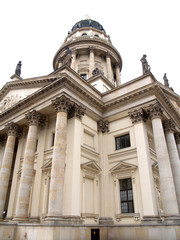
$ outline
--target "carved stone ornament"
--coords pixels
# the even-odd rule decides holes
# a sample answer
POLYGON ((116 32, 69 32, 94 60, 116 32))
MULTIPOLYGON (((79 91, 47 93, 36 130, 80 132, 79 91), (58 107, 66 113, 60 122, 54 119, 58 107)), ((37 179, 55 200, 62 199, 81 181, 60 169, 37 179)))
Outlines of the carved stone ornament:
POLYGON ((12 95, 8 97, 5 98, 0 104, 0 113, 4 111, 12 106, 18 102, 23 98, 17 94, 16 95, 12 95))
POLYGON ((107 120, 105 121, 101 120, 97 122, 98 130, 98 132, 103 132, 101 133, 109 132, 109 121, 107 120))
POLYGON ((27 120, 30 126, 31 125, 38 125, 42 127, 46 124, 46 117, 40 113, 34 110, 25 115, 25 117, 27 120))
POLYGON ((147 61, 146 58, 148 56, 144 55, 143 56, 140 61, 142 62, 143 75, 144 74, 145 74, 149 72, 150 72, 150 66, 149 66, 147 61))
POLYGON ((173 132, 174 134, 175 130, 175 125, 171 119, 169 119, 163 122, 164 131, 167 132, 173 132))
POLYGON ((156 104, 151 104, 149 107, 149 115, 151 119, 151 120, 155 118, 161 118, 163 113, 163 111, 161 105, 158 103, 154 103, 156 104))
POLYGON ((81 117, 84 116, 86 109, 79 105, 75 103, 73 107, 71 109, 69 113, 68 118, 76 117, 80 119, 81 121, 81 117))
POLYGON ((70 99, 63 95, 60 97, 58 97, 54 100, 52 100, 52 104, 54 107, 57 113, 58 112, 67 112, 67 113, 71 110, 74 105, 74 104, 70 99))
POLYGON ((16 136, 16 137, 20 134, 21 130, 18 124, 14 123, 15 122, 11 122, 6 125, 7 133, 8 136, 16 136))
POLYGON ((175 139, 177 144, 180 144, 180 132, 176 133, 175 134, 175 139))
POLYGON ((143 109, 139 109, 137 110, 132 111, 134 112, 129 112, 129 115, 131 119, 133 124, 135 123, 142 122, 140 121, 146 122, 146 121, 148 118, 148 112, 143 109))

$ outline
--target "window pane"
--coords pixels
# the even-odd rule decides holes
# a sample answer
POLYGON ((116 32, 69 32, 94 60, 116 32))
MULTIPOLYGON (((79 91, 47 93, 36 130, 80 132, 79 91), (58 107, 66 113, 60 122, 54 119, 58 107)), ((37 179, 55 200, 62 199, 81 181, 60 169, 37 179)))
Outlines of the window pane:
POLYGON ((134 209, 133 202, 128 202, 128 211, 129 213, 133 213, 134 211, 134 209))
POLYGON ((132 190, 128 190, 128 200, 133 200, 133 194, 132 190))
POLYGON ((121 203, 121 212, 124 213, 128 213, 128 206, 126 202, 122 202, 124 203, 121 203))
POLYGON ((125 134, 127 135, 123 135, 115 138, 116 148, 116 150, 128 147, 130 147, 130 138, 129 134, 125 134))
POLYGON ((126 201, 127 199, 127 192, 125 191, 121 191, 120 193, 121 201, 126 201))

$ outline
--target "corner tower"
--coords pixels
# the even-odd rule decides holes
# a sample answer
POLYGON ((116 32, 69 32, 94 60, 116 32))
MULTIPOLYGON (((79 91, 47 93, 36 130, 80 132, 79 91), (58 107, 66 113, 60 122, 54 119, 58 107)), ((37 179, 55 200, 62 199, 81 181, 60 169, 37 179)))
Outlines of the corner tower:
POLYGON ((85 19, 87 20, 82 20, 76 23, 69 32, 64 42, 55 55, 53 62, 53 66, 55 71, 61 67, 66 64, 68 65, 83 78, 88 81, 89 81, 91 85, 98 89, 100 92, 104 92, 113 88, 121 84, 120 74, 122 67, 122 60, 120 55, 116 48, 112 44, 110 38, 106 33, 102 25, 95 21, 91 19, 85 19))

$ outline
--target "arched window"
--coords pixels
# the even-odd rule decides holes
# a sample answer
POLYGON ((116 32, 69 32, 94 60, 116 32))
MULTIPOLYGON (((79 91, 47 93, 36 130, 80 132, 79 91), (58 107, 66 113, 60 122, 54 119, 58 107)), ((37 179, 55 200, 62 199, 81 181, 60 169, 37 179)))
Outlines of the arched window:
POLYGON ((100 36, 96 34, 93 36, 98 37, 100 36))
POLYGON ((86 36, 87 34, 88 33, 83 33, 82 36, 86 36))

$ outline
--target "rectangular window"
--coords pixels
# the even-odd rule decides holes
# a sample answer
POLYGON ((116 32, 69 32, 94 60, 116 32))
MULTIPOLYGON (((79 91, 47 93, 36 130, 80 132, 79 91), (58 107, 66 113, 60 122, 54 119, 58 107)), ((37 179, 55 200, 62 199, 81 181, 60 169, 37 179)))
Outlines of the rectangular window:
POLYGON ((54 132, 52 135, 52 146, 51 144, 52 148, 54 146, 55 134, 54 132))
POLYGON ((116 150, 122 149, 128 147, 130 147, 130 135, 128 134, 124 135, 123 135, 115 138, 116 150))
POLYGON ((120 191, 121 207, 121 213, 134 213, 134 208, 133 197, 132 182, 131 178, 127 178, 129 179, 124 179, 119 181, 120 183, 120 191))
POLYGON ((87 80, 87 76, 88 75, 84 74, 79 75, 85 80, 87 80))

